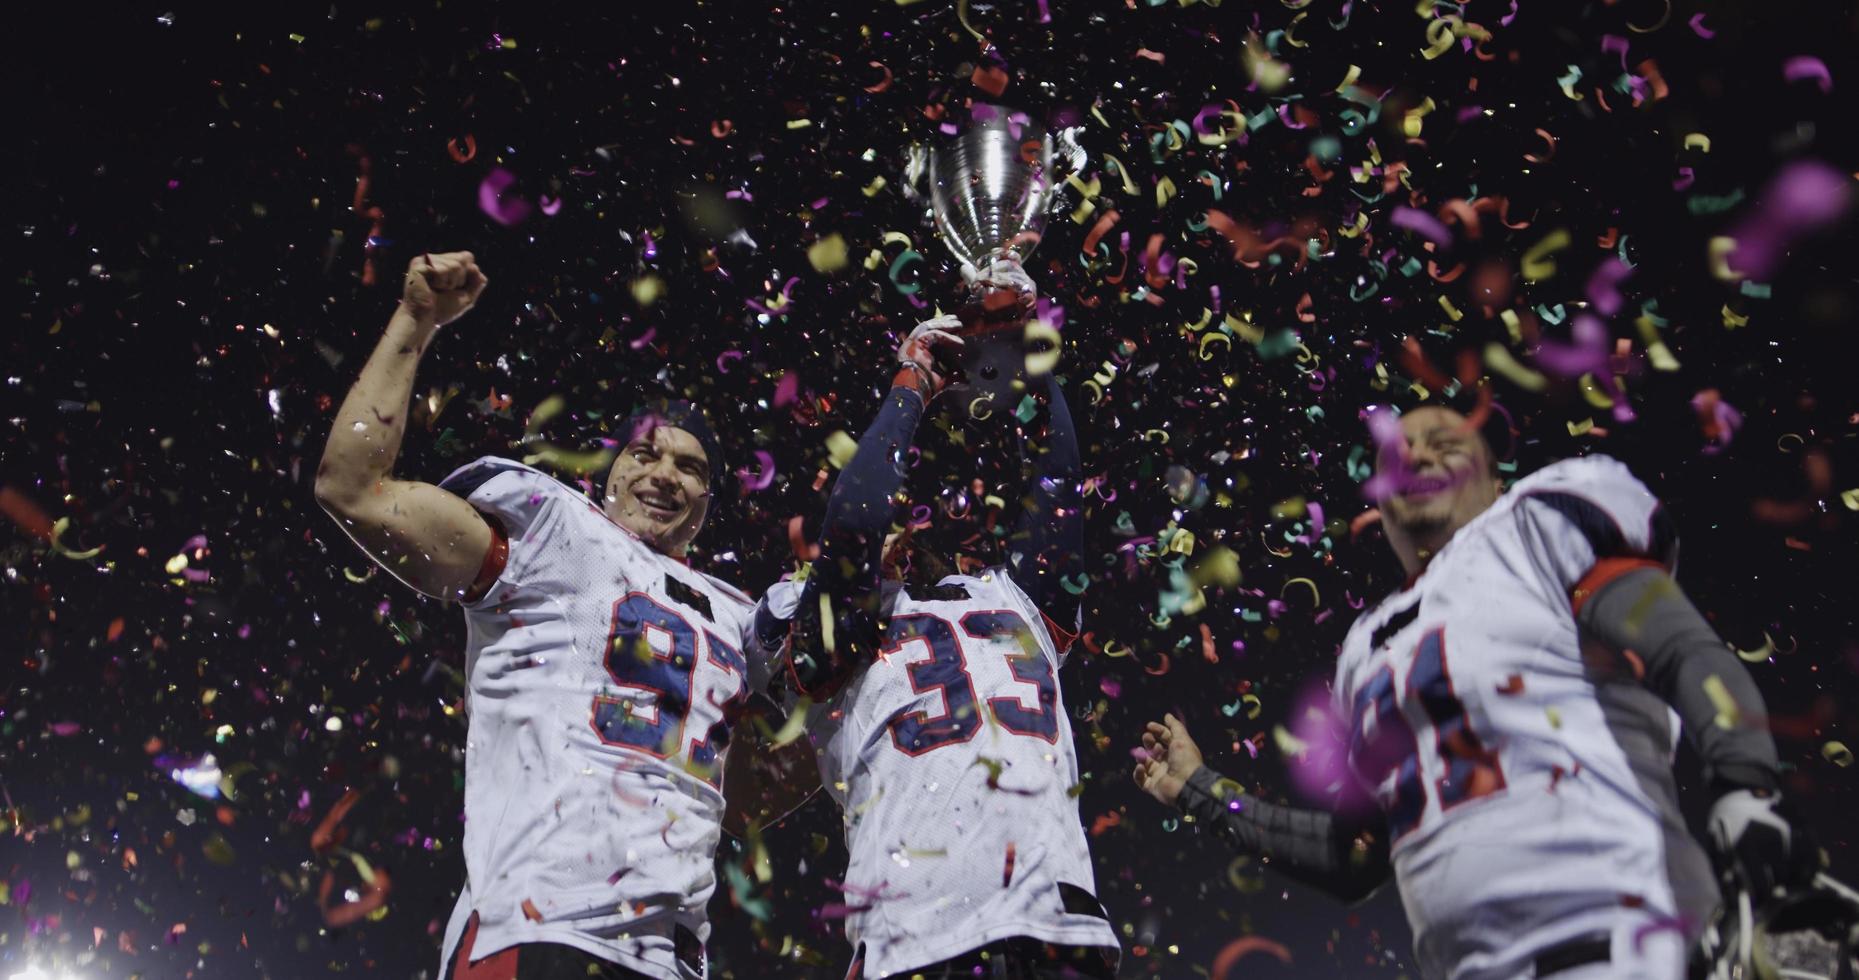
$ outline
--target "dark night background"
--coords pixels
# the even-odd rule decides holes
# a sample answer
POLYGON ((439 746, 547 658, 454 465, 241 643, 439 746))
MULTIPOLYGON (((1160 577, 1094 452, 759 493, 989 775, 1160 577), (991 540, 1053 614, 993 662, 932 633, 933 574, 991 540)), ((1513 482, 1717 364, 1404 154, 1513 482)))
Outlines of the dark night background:
MULTIPOLYGON (((1496 369, 1498 397, 1523 429, 1520 470, 1581 451, 1615 453, 1670 504, 1685 540, 1680 580, 1738 649, 1775 648, 1752 668, 1770 706, 1792 793, 1844 877, 1856 878, 1854 776, 1825 745, 1855 736, 1854 560, 1859 412, 1849 341, 1859 297, 1850 219, 1793 238, 1790 256, 1758 284, 1713 277, 1708 241, 1746 222, 1787 223, 1767 183, 1787 163, 1817 159, 1852 180, 1855 17, 1846 5, 1808 2, 1303 3, 1011 0, 967 10, 997 47, 988 60, 947 1, 742 2, 480 7, 464 4, 39 5, 8 20, 5 253, 15 301, 0 347, 0 645, 7 676, 0 698, 0 973, 46 961, 85 977, 431 976, 460 864, 460 614, 388 583, 316 507, 309 489, 331 416, 390 314, 404 264, 424 250, 472 249, 494 282, 477 312, 446 329, 423 365, 401 473, 434 480, 473 456, 590 448, 642 398, 686 391, 710 410, 740 467, 770 453, 776 478, 726 505, 700 540, 701 565, 755 592, 793 564, 787 521, 821 510, 827 437, 869 421, 897 338, 951 291, 952 265, 900 188, 903 151, 990 83, 1037 117, 1079 121, 1099 192, 1082 224, 1057 214, 1031 266, 1045 296, 1065 307, 1065 375, 1097 486, 1089 517, 1088 651, 1066 670, 1100 892, 1124 941, 1124 976, 1203 977, 1229 942, 1252 934, 1284 944, 1293 962, 1247 956, 1233 976, 1401 976, 1410 938, 1391 887, 1356 911, 1239 865, 1129 785, 1130 747, 1144 720, 1181 711, 1216 764, 1257 792, 1296 795, 1275 730, 1326 677, 1353 610, 1399 580, 1383 541, 1360 515, 1365 404, 1413 401, 1411 379, 1502 350, 1529 371, 1612 257, 1633 265, 1606 351, 1638 417, 1622 423, 1564 376, 1533 393, 1496 369), (385 916, 335 930, 324 925, 318 885, 356 886, 356 862, 310 849, 311 831, 348 790, 361 791, 342 846, 392 876, 385 916), (1393 221, 1399 206, 1438 215, 1456 198, 1478 205, 1480 228, 1435 247, 1393 221), (1184 612, 1177 568, 1208 570, 1226 548, 1244 577, 1184 612), (211 751, 234 792, 206 800, 168 773, 211 751), (1691 404, 1707 388, 1742 414, 1740 427, 1713 435, 1691 404), (1552 275, 1521 276, 1526 252, 1566 230, 1552 275), (846 267, 816 269, 808 248, 839 235, 846 267), (505 225, 479 204, 482 183, 513 177, 498 206, 505 225), (1800 56, 1821 59, 1832 84, 1783 73, 1800 56), (1228 103, 1251 122, 1241 140, 1217 141, 1228 103), (1090 250, 1085 238, 1111 210, 1120 217, 1090 250)), ((833 806, 822 799, 766 836, 773 880, 717 889, 712 955, 718 977, 836 977, 848 955, 835 921, 816 918, 845 859, 833 806)), ((991 427, 966 430, 972 455, 926 424, 919 494, 981 474, 1014 505, 991 427)), ((726 842, 718 861, 745 868, 745 850, 726 842)))

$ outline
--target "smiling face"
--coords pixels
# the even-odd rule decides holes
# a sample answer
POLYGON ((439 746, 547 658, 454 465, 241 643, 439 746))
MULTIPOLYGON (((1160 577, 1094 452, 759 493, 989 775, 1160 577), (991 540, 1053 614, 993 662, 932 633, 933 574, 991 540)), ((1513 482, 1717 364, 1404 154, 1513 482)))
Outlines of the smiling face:
POLYGON ((1465 416, 1451 409, 1431 406, 1408 411, 1400 420, 1405 447, 1405 459, 1382 459, 1381 467, 1399 467, 1398 491, 1381 504, 1383 523, 1391 544, 1409 573, 1417 572, 1457 531, 1496 501, 1501 493, 1490 448, 1465 416))
POLYGON ((705 521, 709 504, 710 463, 699 440, 686 430, 663 425, 641 427, 612 465, 605 489, 604 509, 608 516, 666 556, 682 558, 705 521))

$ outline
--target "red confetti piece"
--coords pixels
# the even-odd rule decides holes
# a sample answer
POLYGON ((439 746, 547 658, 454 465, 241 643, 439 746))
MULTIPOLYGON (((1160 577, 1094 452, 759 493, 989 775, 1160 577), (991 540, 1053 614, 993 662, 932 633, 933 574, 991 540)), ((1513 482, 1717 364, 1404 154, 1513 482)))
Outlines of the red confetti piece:
POLYGON ((863 88, 870 93, 878 93, 887 90, 893 82, 893 72, 881 62, 875 61, 870 61, 869 66, 883 71, 883 78, 878 82, 863 88))
POLYGON ((1256 936, 1247 936, 1235 940, 1227 945, 1216 957, 1211 970, 1212 980, 1224 980, 1237 962, 1244 957, 1257 953, 1268 954, 1287 964, 1292 963, 1292 956, 1286 947, 1274 941, 1256 936))
POLYGON ((338 801, 325 816, 313 833, 311 839, 312 851, 320 855, 346 840, 347 833, 339 826, 348 813, 360 798, 361 794, 356 790, 349 790, 338 801))
POLYGON ((971 76, 971 81, 980 89, 997 98, 1001 96, 1007 87, 1009 80, 1007 73, 998 66, 987 65, 976 67, 971 76))
POLYGON ((334 888, 335 877, 333 872, 325 872, 318 889, 318 900, 325 923, 331 927, 340 928, 360 921, 376 910, 384 906, 391 887, 391 881, 385 870, 373 869, 373 882, 364 884, 360 897, 353 902, 345 901, 333 904, 329 900, 334 888))
POLYGON ((0 486, 0 512, 27 533, 48 541, 52 538, 52 521, 30 498, 8 486, 0 486))

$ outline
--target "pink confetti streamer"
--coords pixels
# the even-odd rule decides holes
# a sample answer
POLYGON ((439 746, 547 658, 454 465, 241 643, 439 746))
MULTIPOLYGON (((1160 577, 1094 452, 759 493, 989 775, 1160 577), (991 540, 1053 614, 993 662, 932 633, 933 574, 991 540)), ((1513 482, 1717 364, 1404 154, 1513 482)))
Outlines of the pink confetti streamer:
POLYGON ((754 454, 756 458, 756 467, 752 470, 746 467, 737 470, 736 474, 745 492, 756 492, 767 489, 772 483, 776 474, 775 461, 772 455, 766 451, 756 450, 754 454))
POLYGON ((529 216, 533 206, 527 201, 514 195, 506 199, 503 193, 517 181, 515 175, 502 168, 494 168, 481 182, 479 190, 479 201, 481 209, 491 218, 506 227, 518 224, 529 216))
POLYGON ((1589 278, 1586 289, 1587 294, 1597 311, 1606 316, 1613 316, 1619 313, 1623 305, 1623 299, 1617 288, 1618 284, 1632 275, 1632 267, 1616 257, 1610 257, 1599 266, 1589 278))
POLYGON ((1396 207, 1392 215, 1391 222, 1397 227, 1414 233, 1440 246, 1450 245, 1453 240, 1451 233, 1441 221, 1431 214, 1417 209, 1403 206, 1396 207))
POLYGON ((1832 78, 1829 70, 1822 60, 1812 56, 1803 55, 1790 58, 1784 64, 1783 73, 1785 80, 1791 82, 1814 79, 1823 93, 1830 93, 1832 89, 1832 78))
POLYGON ((1809 160, 1786 165, 1771 181, 1762 194, 1760 207, 1741 221, 1729 235, 1738 243, 1727 257, 1728 266, 1738 274, 1763 282, 1777 271, 1789 248, 1799 239, 1833 222, 1846 210, 1850 197, 1850 178, 1824 162, 1809 160))

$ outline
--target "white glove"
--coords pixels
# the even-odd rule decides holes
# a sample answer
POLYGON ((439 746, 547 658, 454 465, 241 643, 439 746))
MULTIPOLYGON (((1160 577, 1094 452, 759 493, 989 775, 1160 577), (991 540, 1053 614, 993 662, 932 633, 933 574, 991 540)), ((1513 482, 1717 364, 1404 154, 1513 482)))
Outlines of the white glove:
POLYGON ((991 290, 1010 290, 1020 294, 1024 302, 1031 302, 1037 298, 1037 287, 1018 259, 1010 255, 993 257, 983 269, 964 262, 961 267, 961 275, 967 284, 991 290))
POLYGON ((936 348, 946 345, 960 347, 966 342, 956 334, 963 326, 959 318, 952 314, 945 314, 921 322, 911 332, 897 351, 897 360, 906 368, 893 383, 906 383, 902 380, 907 374, 913 377, 908 383, 917 388, 926 401, 940 392, 946 381, 936 361, 936 348))
POLYGON ((1803 882, 1813 875, 1815 859, 1814 848, 1808 844, 1779 810, 1780 797, 1774 793, 1760 794, 1755 790, 1741 789, 1724 794, 1712 807, 1707 825, 1710 841, 1721 862, 1741 881, 1758 903, 1803 882))

